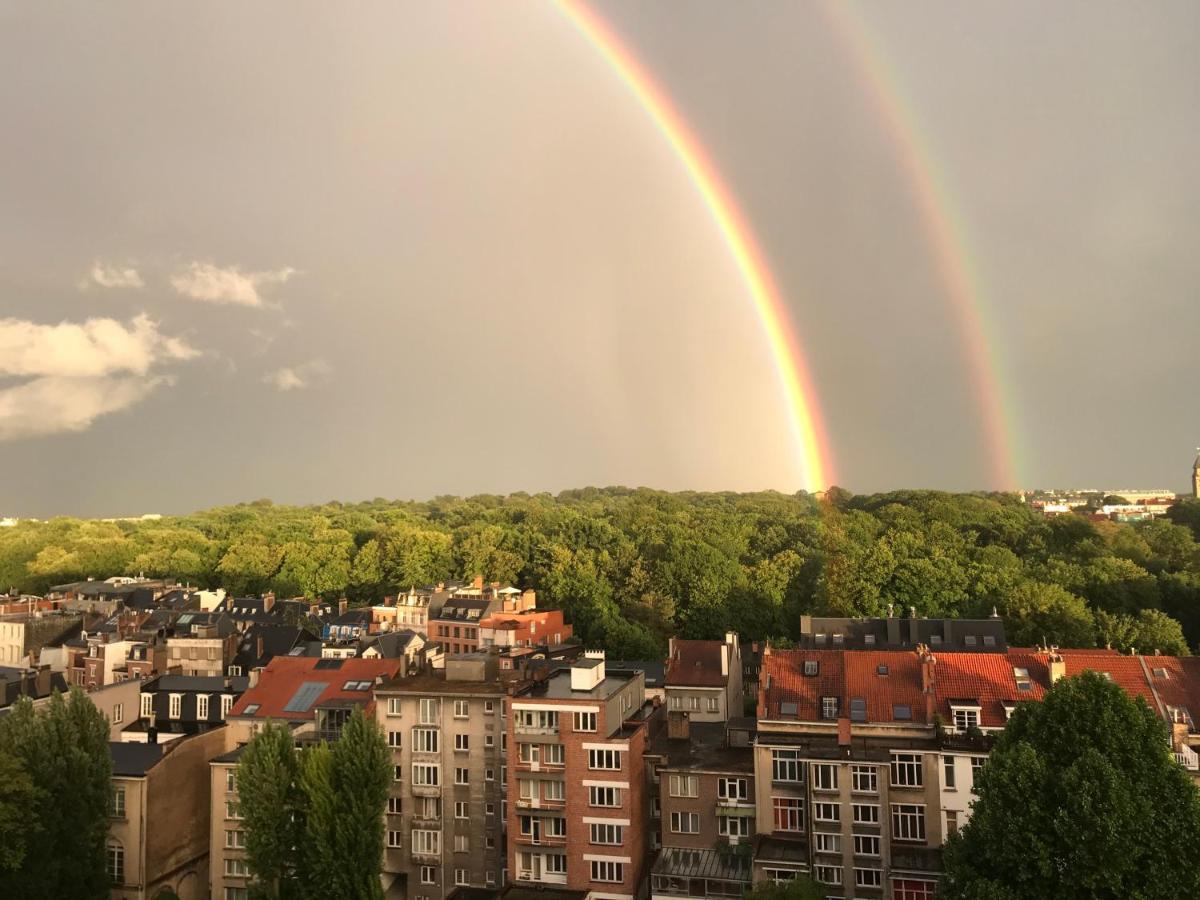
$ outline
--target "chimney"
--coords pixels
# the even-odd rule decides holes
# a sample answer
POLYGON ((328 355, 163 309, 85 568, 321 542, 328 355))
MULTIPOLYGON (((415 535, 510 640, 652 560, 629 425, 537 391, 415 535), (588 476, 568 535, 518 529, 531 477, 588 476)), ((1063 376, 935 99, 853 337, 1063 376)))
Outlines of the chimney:
POLYGON ((673 710, 668 712, 668 738, 672 740, 690 740, 690 727, 689 712, 680 710, 673 710))
POLYGON ((338 616, 343 615, 347 612, 348 606, 348 601, 345 597, 338 600, 338 616))
POLYGON ((1049 647, 1047 660, 1051 685, 1055 683, 1066 675, 1065 668, 1065 660, 1058 651, 1058 646, 1049 647))
POLYGON ((146 733, 147 739, 147 744, 154 745, 158 744, 158 729, 153 725, 148 728, 146 733))
POLYGON ((257 638, 257 644, 256 661, 262 659, 264 651, 263 637, 260 634, 257 638))
POLYGON ((921 673, 922 693, 925 699, 926 722, 932 723, 936 710, 936 695, 935 691, 936 681, 935 672, 936 658, 925 644, 918 644, 916 651, 921 665, 921 673))
POLYGON ((728 677, 729 673, 729 644, 721 644, 721 673, 723 677, 728 677))
POLYGON ((269 613, 274 607, 276 599, 274 592, 268 592, 263 595, 263 608, 265 613, 269 613))
POLYGON ((675 636, 669 637, 668 654, 668 660, 676 659, 675 636))
POLYGON ((484 581, 482 575, 476 575, 473 581, 473 588, 480 590, 484 587, 484 581))

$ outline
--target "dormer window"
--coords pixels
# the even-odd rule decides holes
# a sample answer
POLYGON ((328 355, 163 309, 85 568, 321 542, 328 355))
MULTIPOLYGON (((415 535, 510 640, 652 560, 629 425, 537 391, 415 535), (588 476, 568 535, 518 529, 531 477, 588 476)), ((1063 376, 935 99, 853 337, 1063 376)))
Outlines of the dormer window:
POLYGON ((869 647, 875 646, 876 642, 876 636, 872 634, 868 634, 864 636, 864 644, 869 647))
POLYGON ((908 705, 893 705, 893 719, 897 721, 912 721, 912 708, 908 705))
POLYGON ((867 721, 867 708, 865 698, 852 698, 850 702, 850 718, 852 722, 863 722, 867 721))
POLYGON ((817 646, 823 646, 826 641, 826 633, 816 633, 814 637, 814 641, 817 646))
POLYGON ((931 646, 940 646, 942 643, 942 639, 941 635, 937 634, 930 635, 930 642, 931 646))
POLYGON ((983 635, 983 642, 984 646, 989 647, 994 647, 996 644, 996 638, 992 635, 983 635))
POLYGON ((977 644, 977 640, 976 636, 972 635, 966 635, 964 638, 964 645, 968 647, 975 647, 977 644))
POLYGON ((814 660, 806 660, 804 663, 803 672, 805 676, 813 677, 819 675, 819 662, 814 660))
POLYGON ((833 696, 822 697, 822 718, 830 720, 838 718, 838 709, 839 705, 838 698, 833 696))
POLYGON ((1018 691, 1031 691, 1031 679, 1027 668, 1013 667, 1013 673, 1018 691))
POLYGON ((978 728, 980 723, 980 714, 981 708, 977 705, 963 705, 951 704, 952 713, 955 729, 960 732, 964 732, 972 728, 978 728))
POLYGON ((840 633, 835 633, 833 636, 833 644, 836 646, 840 646, 844 645, 844 635, 840 633))
POLYGON ((889 675, 889 666, 885 664, 879 664, 876 668, 877 675, 885 677, 889 675))

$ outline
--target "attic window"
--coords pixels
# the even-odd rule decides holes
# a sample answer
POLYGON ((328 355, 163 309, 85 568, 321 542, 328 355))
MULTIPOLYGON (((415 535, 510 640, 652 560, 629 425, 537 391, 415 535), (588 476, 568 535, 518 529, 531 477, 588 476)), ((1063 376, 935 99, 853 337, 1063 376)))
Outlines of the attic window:
POLYGON ((988 647, 994 647, 996 644, 996 638, 992 635, 983 635, 983 641, 984 645, 988 647))
POLYGON ((260 708, 260 704, 250 704, 244 709, 244 714, 249 715, 253 715, 257 713, 260 708))
POLYGON ((834 645, 840 646, 844 644, 844 635, 840 633, 835 633, 833 636, 833 641, 834 645))
POLYGON ((872 634, 864 635, 864 644, 867 646, 874 646, 876 642, 876 637, 872 634))
POLYGON ((1028 669, 1025 668, 1013 667, 1013 673, 1016 684, 1019 691, 1031 691, 1031 681, 1028 669))
POLYGON ((1165 679, 1169 678, 1169 674, 1165 668, 1154 668, 1153 673, 1155 677, 1161 679, 1165 679))
POLYGON ((964 637, 964 645, 969 647, 973 647, 977 645, 977 640, 976 636, 972 635, 968 635, 964 637))
POLYGON ((876 668, 877 675, 885 677, 889 675, 889 666, 885 664, 879 664, 876 668))
POLYGON ((821 646, 825 644, 826 639, 826 635, 823 633, 817 633, 814 637, 815 645, 821 646))
POLYGON ((893 716, 894 720, 901 721, 912 720, 912 708, 908 705, 893 705, 893 716))
POLYGON ((930 641, 931 645, 939 645, 942 643, 942 639, 941 635, 934 634, 930 636, 930 641))
POLYGON ((794 717, 798 715, 798 704, 795 702, 782 702, 780 705, 780 714, 783 716, 790 716, 794 717))
POLYGON ((822 719, 836 719, 838 715, 838 697, 826 696, 822 698, 822 719))
POLYGON ((865 698, 852 698, 850 702, 850 718, 852 722, 865 722, 867 719, 867 711, 865 698))
POLYGON ((805 676, 817 676, 819 673, 819 662, 814 660, 805 660, 804 665, 803 672, 805 676))

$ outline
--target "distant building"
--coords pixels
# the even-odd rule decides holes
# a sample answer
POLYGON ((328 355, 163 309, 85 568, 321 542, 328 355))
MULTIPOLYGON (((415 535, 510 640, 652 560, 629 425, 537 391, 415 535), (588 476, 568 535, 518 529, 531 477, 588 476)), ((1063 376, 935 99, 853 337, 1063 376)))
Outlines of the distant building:
POLYGON ((1008 648, 1003 622, 996 614, 986 619, 925 619, 911 614, 906 619, 893 616, 885 618, 845 618, 802 616, 798 647, 802 649, 827 650, 912 650, 923 644, 934 651, 1003 652, 1008 648))
POLYGON ((724 722, 743 713, 743 669, 737 633, 728 632, 723 640, 698 640, 670 639, 665 679, 665 693, 668 711, 683 711, 692 722, 724 722))
POLYGON ((1197 448, 1197 455, 1194 461, 1192 469, 1192 496, 1196 499, 1200 499, 1200 448, 1197 448))

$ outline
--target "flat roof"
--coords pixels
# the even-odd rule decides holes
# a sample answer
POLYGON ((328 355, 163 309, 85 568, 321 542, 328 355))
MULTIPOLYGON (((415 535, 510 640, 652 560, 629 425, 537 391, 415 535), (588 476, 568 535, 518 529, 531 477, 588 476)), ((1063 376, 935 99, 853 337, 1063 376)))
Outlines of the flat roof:
POLYGON ((545 680, 535 684, 521 695, 540 699, 587 700, 606 699, 612 696, 628 685, 640 672, 606 672, 606 677, 593 688, 586 690, 573 690, 571 686, 571 674, 569 669, 563 668, 556 671, 545 680))

